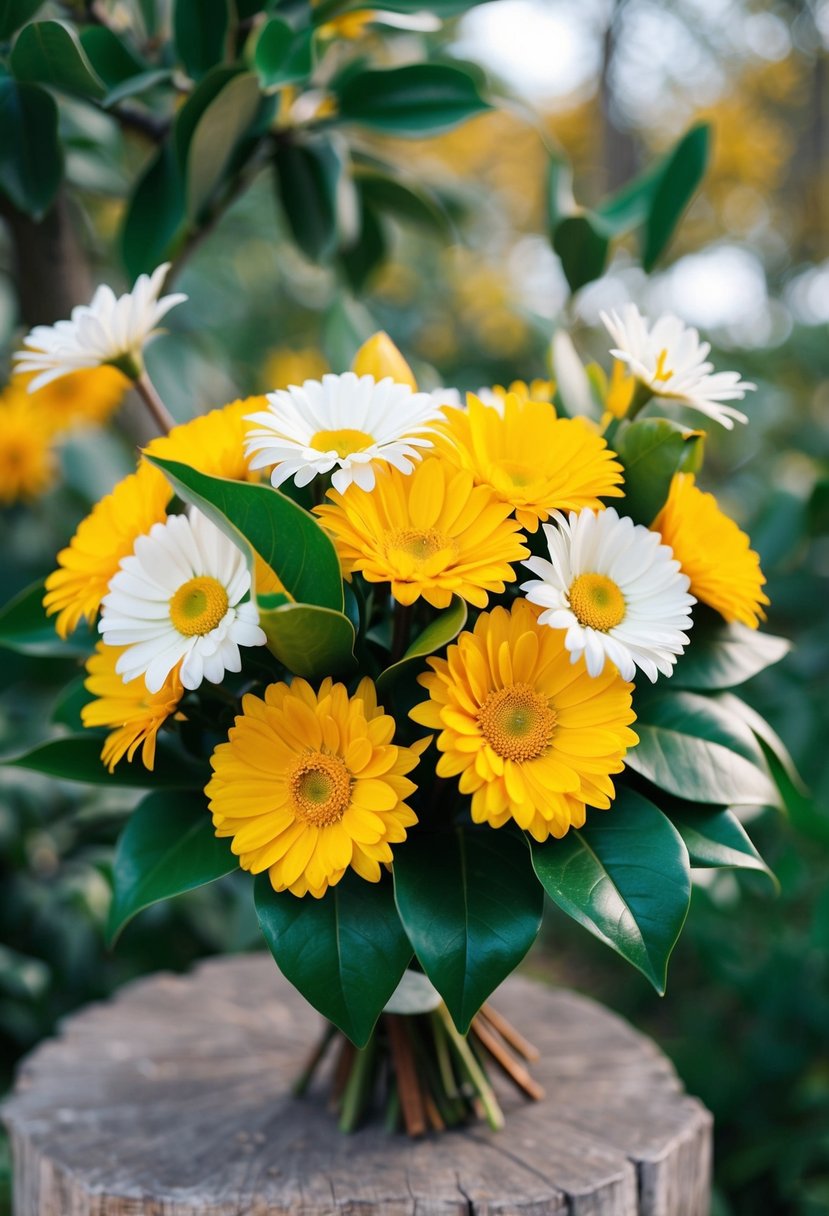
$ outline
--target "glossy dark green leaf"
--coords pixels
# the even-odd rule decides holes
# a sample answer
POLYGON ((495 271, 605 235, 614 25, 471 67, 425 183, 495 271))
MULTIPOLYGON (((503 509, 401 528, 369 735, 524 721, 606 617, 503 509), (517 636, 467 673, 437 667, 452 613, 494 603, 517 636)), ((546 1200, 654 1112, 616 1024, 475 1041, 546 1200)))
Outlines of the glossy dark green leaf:
POLYGON ((450 129, 475 115, 491 108, 481 95, 474 78, 460 68, 443 64, 412 64, 403 67, 355 72, 349 75, 339 87, 338 107, 341 118, 376 130, 399 135, 426 135, 450 129))
POLYGON ((220 65, 211 69, 197 85, 176 114, 172 135, 172 139, 177 159, 183 173, 186 168, 188 152, 193 135, 202 116, 220 94, 242 71, 241 67, 220 65))
POLYGON ((313 1007, 338 1026, 359 1048, 365 1045, 384 1006, 398 984, 413 954, 396 909, 391 882, 385 878, 379 883, 367 883, 349 870, 340 882, 328 890, 322 899, 273 892, 267 873, 258 876, 255 886, 256 909, 263 935, 280 970, 313 1007))
POLYGON ((109 89, 101 104, 108 109, 113 107, 122 101, 149 91, 159 85, 169 82, 172 78, 172 71, 168 69, 148 69, 126 79, 109 89))
POLYGON ((163 787, 171 789, 190 789, 202 786, 206 779, 203 771, 168 749, 158 747, 153 772, 148 771, 139 759, 132 762, 121 761, 111 775, 100 759, 102 743, 100 735, 85 733, 53 740, 39 745, 22 755, 0 759, 0 765, 19 768, 62 779, 96 785, 106 785, 136 788, 163 787))
POLYGON ((680 219, 705 174, 710 152, 710 126, 703 123, 693 127, 663 160, 654 179, 654 185, 643 233, 642 252, 643 267, 648 272, 652 269, 667 246, 680 219))
POLYGON ((602 275, 606 266, 609 249, 609 239, 599 231, 588 214, 566 216, 556 224, 552 236, 553 248, 561 260, 562 268, 570 288, 574 292, 602 275))
POLYGON ((729 624, 723 621, 712 625, 707 622, 699 631, 695 627, 691 634, 691 644, 686 653, 678 659, 672 679, 672 687, 700 690, 718 690, 731 688, 741 684, 769 666, 780 661, 791 649, 791 643, 786 639, 754 630, 738 622, 729 624))
POLYGON ((313 261, 324 261, 333 253, 337 242, 337 195, 343 169, 341 158, 329 140, 319 137, 300 144, 283 145, 278 148, 273 158, 277 190, 291 233, 302 252, 313 261))
POLYGON ((55 617, 48 618, 43 608, 44 582, 40 580, 23 590, 0 609, 0 646, 24 654, 47 657, 67 657, 88 655, 94 647, 95 640, 87 628, 81 627, 66 639, 61 638, 55 631, 55 617))
POLYGON ((175 44, 180 59, 187 71, 194 79, 198 79, 224 58, 229 21, 228 0, 174 0, 173 23, 175 44))
POLYGON ((649 418, 638 420, 621 428, 616 437, 613 445, 625 470, 625 488, 624 512, 638 523, 648 525, 653 521, 667 499, 673 475, 682 468, 689 448, 699 443, 699 435, 670 420, 661 418, 649 418))
POLYGON ((807 787, 797 768, 787 747, 779 735, 762 715, 732 693, 721 693, 716 699, 717 704, 727 713, 747 726, 752 732, 763 748, 766 754, 771 754, 781 767, 791 785, 801 793, 808 793, 807 787))
POLYGON ((438 198, 426 189, 407 184, 397 179, 378 172, 360 171, 356 177, 362 197, 375 208, 394 217, 402 222, 411 224, 445 238, 451 230, 451 223, 438 198))
POLYGON ((0 0, 0 38, 5 39, 31 19, 43 4, 45 0, 0 0))
POLYGON ((668 960, 684 924, 690 901, 690 868, 687 850, 677 830, 655 805, 631 789, 619 788, 613 806, 607 811, 588 811, 588 824, 579 831, 571 830, 563 839, 531 844, 534 868, 546 891, 560 908, 640 970, 661 994, 665 989, 668 960))
POLYGON ((304 604, 286 603, 274 609, 260 612, 260 624, 268 638, 268 648, 292 673, 310 680, 319 680, 326 676, 338 676, 351 673, 356 665, 354 654, 355 634, 354 626, 344 613, 330 608, 304 604))
POLYGON ((86 55, 94 70, 107 87, 111 89, 129 79, 148 70, 148 66, 123 39, 106 25, 91 25, 80 32, 80 41, 86 55))
POLYGON ((231 79, 204 111, 194 129, 188 148, 186 175, 186 211, 190 221, 196 221, 210 201, 225 176, 241 141, 249 133, 258 116, 262 101, 256 77, 252 74, 242 73, 231 79))
POLYGON ((274 570, 288 593, 301 604, 314 604, 342 612, 344 604, 341 573, 334 546, 314 517, 277 490, 264 485, 236 482, 203 474, 182 463, 150 457, 150 461, 162 470, 180 496, 200 509, 250 556, 252 549, 274 570))
MULTIPOLYGON (((433 13, 442 18, 446 18, 460 14, 488 0, 390 0, 385 4, 385 0, 382 6, 383 10, 401 13, 419 13, 425 10, 433 13)), ((365 11, 365 0, 350 0, 347 4, 337 7, 337 12, 365 11)))
POLYGON ((108 918, 107 935, 110 944, 116 939, 126 924, 139 912, 150 905, 204 885, 238 869, 240 860, 231 852, 229 840, 216 838, 206 798, 203 793, 159 792, 150 795, 133 811, 117 843, 112 868, 113 896, 108 918))
POLYGON ((640 741, 626 756, 626 765, 657 786, 683 799, 716 805, 779 805, 779 797, 767 770, 760 748, 750 730, 741 722, 732 718, 715 700, 690 692, 659 692, 636 701, 637 718, 635 729, 640 741))
POLYGON ((307 79, 313 70, 313 31, 309 29, 297 32, 287 22, 276 16, 268 19, 262 27, 254 48, 253 64, 263 89, 273 89, 307 79))
POLYGON ((417 829, 395 854, 394 869, 395 894, 401 919, 421 966, 443 998, 459 1031, 464 1034, 483 1003, 525 956, 539 932, 543 909, 543 892, 534 877, 526 842, 509 829, 494 830, 487 827, 476 830, 454 830, 437 835, 417 829))
POLYGON ((56 699, 51 713, 50 720, 57 725, 61 725, 74 732, 84 730, 81 714, 82 709, 94 699, 93 695, 85 687, 86 672, 69 681, 63 688, 56 699))
POLYGON ((676 803, 672 802, 666 809, 670 819, 681 835, 688 851, 692 867, 703 868, 734 868, 760 871, 771 877, 771 873, 737 817, 732 810, 695 806, 686 802, 676 803))
POLYGON ((450 606, 438 614, 408 648, 402 658, 382 672, 377 681, 378 691, 385 691, 391 688, 400 677, 421 669, 425 670, 424 659, 442 649, 454 640, 466 625, 468 613, 466 602, 457 596, 453 596, 450 606))
POLYGON ((21 83, 7 77, 0 79, 0 191, 20 210, 39 220, 53 201, 61 181, 63 170, 63 157, 58 135, 58 112, 53 96, 36 84, 21 83))
POLYGON ((69 26, 53 19, 31 23, 24 27, 17 38, 11 54, 10 64, 15 77, 20 81, 45 84, 79 96, 100 99, 106 93, 106 86, 92 65, 75 31, 69 26))
POLYGON ((140 178, 127 205, 120 241, 123 260, 130 277, 134 279, 141 273, 149 273, 167 257, 184 225, 185 205, 182 175, 171 144, 167 142, 160 147, 140 178))
POLYGON ((382 221, 374 207, 360 195, 359 202, 359 229, 353 240, 339 251, 339 261, 349 285, 357 295, 364 290, 372 275, 383 263, 387 255, 388 243, 382 221))

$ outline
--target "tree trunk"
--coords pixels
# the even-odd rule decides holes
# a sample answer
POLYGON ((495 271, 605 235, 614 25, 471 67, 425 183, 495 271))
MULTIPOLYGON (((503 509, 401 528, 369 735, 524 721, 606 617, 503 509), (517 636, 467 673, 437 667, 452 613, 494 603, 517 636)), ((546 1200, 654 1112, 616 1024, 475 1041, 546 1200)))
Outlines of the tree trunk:
POLYGON ((6 223, 10 234, 15 278, 19 303, 20 319, 27 328, 39 324, 49 324, 69 316, 72 307, 89 299, 92 289, 88 263, 72 220, 70 206, 65 192, 61 190, 51 208, 39 222, 15 208, 6 198, 0 196, 0 216, 6 223))

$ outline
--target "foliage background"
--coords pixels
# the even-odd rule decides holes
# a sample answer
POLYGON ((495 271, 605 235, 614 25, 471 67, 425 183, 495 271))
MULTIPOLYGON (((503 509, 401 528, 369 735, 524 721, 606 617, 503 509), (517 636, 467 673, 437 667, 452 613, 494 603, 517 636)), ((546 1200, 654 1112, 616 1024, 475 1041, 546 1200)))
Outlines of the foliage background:
MULTIPOLYGON (((702 875, 672 966, 668 995, 660 1001, 639 976, 560 915, 550 914, 543 944, 530 963, 539 973, 595 995, 653 1034, 716 1118, 716 1216, 811 1216, 829 1210, 829 775, 826 764, 829 570, 829 267, 826 234, 829 3, 696 0, 494 0, 429 36, 364 28, 355 52, 392 65, 448 49, 481 65, 509 103, 436 138, 411 142, 361 135, 358 151, 397 163, 400 177, 440 204, 413 223, 383 217, 373 264, 347 272, 313 264, 299 249, 266 175, 259 175, 193 249, 179 283, 191 297, 149 352, 150 372, 178 418, 348 360, 359 338, 385 327, 426 380, 468 387, 543 375, 553 326, 566 322, 582 350, 607 361, 597 311, 632 297, 652 312, 668 308, 707 331, 719 366, 737 368, 760 386, 749 405, 752 426, 711 441, 706 464, 724 506, 750 531, 769 579, 770 630, 796 638, 795 653, 746 687, 746 696, 777 727, 798 764, 806 789, 789 781, 788 815, 754 824, 758 846, 781 880, 779 897, 751 875, 702 875), (604 277, 571 295, 546 230, 547 154, 541 132, 573 162, 577 198, 592 205, 672 143, 698 117, 714 123, 714 160, 706 181, 660 268, 645 277, 632 244, 621 242, 604 277)), ((123 792, 96 792, 7 773, 0 776, 0 1090, 9 1082, 15 1062, 72 1009, 149 970, 186 967, 197 956, 259 945, 249 882, 233 878, 143 913, 111 954, 103 944, 111 845, 131 804, 123 792)), ((126 190, 150 152, 145 136, 64 97, 60 123, 68 151, 65 201, 93 281, 127 282, 116 241, 126 190)), ((0 514, 0 599, 43 573, 91 502, 132 465, 131 440, 87 430, 63 444, 60 483, 34 505, 0 514)), ((0 673, 0 748, 10 752, 39 737, 67 669, 51 658, 34 665, 4 652, 0 673)), ((20 297, 11 222, 0 239, 0 342, 8 353, 20 330, 20 297)), ((140 423, 127 403, 123 433, 140 439, 140 423)), ((0 1212, 4 1191, 0 1141, 0 1212)))

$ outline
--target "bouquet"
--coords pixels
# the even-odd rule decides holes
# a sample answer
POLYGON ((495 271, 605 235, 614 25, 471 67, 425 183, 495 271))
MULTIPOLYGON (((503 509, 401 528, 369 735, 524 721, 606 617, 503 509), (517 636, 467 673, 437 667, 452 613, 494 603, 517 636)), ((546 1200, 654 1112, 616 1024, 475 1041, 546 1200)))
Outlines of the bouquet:
POLYGON ((748 538, 698 483, 707 434, 678 420, 690 412, 728 428, 748 420, 733 404, 754 388, 733 372, 715 372, 697 332, 668 315, 651 324, 632 303, 604 317, 613 366, 583 365, 566 333, 553 341, 553 381, 512 384, 462 395, 454 389, 422 390, 399 350, 380 332, 356 351, 352 368, 172 425, 144 369, 143 347, 181 295, 161 296, 165 265, 118 299, 106 286, 66 321, 31 331, 16 359, 31 391, 79 370, 111 366, 135 385, 161 432, 142 452, 137 466, 83 520, 46 581, 5 607, 0 639, 25 650, 56 634, 86 669, 64 700, 62 719, 81 726, 7 762, 62 778, 146 789, 120 837, 113 866, 110 937, 146 906, 242 869, 251 873, 261 933, 281 970, 328 1023, 296 1086, 303 1091, 326 1053, 336 1054, 332 1084, 344 1131, 377 1107, 413 1135, 483 1116, 496 1128, 504 1119, 488 1073, 494 1063, 533 1098, 532 1045, 489 1004, 493 991, 522 961, 539 933, 546 896, 664 990, 668 959, 688 912, 693 868, 766 869, 743 827, 744 811, 779 803, 772 765, 782 746, 767 724, 730 690, 787 652, 787 642, 758 631, 767 602, 763 575, 748 538))

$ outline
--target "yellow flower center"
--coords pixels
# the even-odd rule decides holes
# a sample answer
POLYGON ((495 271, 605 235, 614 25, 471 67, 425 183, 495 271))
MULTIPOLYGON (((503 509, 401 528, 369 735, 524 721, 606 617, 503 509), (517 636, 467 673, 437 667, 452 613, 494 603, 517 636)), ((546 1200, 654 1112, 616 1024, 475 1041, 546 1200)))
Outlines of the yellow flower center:
POLYGON ((350 803, 351 789, 351 775, 341 757, 317 751, 307 752, 294 768, 288 781, 294 810, 298 817, 317 827, 329 826, 341 820, 350 803))
POLYGON ((667 349, 662 349, 659 354, 656 367, 653 376, 653 380, 659 382, 666 382, 672 378, 674 372, 665 366, 667 359, 668 353, 667 349))
POLYGON ((348 428, 341 428, 333 430, 320 430, 312 436, 309 446, 321 452, 335 451, 340 458, 345 458, 357 452, 363 451, 375 443, 374 438, 369 434, 361 430, 348 428))
POLYGON ((556 722, 556 715, 546 699, 527 684, 514 684, 490 693, 478 713, 477 720, 483 736, 497 754, 506 759, 523 762, 535 759, 548 748, 556 722))
POLYGON ((456 549, 455 543, 452 538, 433 528, 424 530, 410 529, 401 529, 388 534, 385 547, 387 556, 394 552, 418 563, 422 563, 445 549, 456 549))
POLYGON ((527 488, 539 480, 537 471, 526 465, 515 462, 502 461, 496 465, 496 472, 501 472, 511 485, 520 489, 527 488))
POLYGON ((228 609, 229 603, 226 590, 217 579, 207 576, 191 578, 177 590, 170 602, 169 609, 171 622, 180 634, 188 637, 208 634, 222 621, 228 609))
POLYGON ((571 585, 569 592, 569 603, 571 609, 582 626, 605 632, 617 625, 625 618, 625 601, 621 591, 616 583, 605 575, 591 573, 578 576, 571 585))

